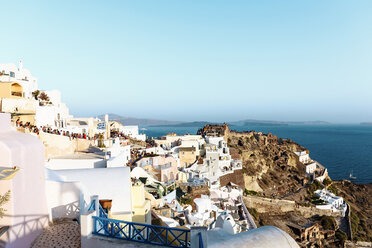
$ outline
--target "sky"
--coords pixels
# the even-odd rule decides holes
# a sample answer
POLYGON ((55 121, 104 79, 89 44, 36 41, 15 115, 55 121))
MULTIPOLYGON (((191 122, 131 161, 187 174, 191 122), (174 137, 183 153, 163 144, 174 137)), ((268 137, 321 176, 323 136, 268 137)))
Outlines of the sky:
POLYGON ((62 92, 62 99, 69 106, 71 114, 78 116, 94 116, 104 113, 112 113, 132 117, 187 121, 232 121, 246 119, 293 121, 321 120, 338 123, 372 121, 372 0, 345 1, 341 0, 294 1, 221 1, 217 0, 209 1, 68 1, 2 1, 0 63, 17 63, 21 59, 25 68, 29 69, 38 79, 39 87, 46 90, 57 89, 62 92))

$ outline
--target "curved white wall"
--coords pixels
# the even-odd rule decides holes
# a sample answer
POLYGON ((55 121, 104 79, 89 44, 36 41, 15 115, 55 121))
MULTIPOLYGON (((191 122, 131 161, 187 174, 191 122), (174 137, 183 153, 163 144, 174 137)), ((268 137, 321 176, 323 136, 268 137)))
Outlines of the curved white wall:
POLYGON ((48 224, 48 214, 45 185, 44 156, 44 145, 36 138, 31 135, 18 132, 12 129, 10 125, 10 114, 0 114, 0 166, 11 168, 15 166, 21 168, 11 180, 0 180, 0 195, 8 188, 11 190, 11 200, 8 208, 5 214, 4 218, 0 219, 0 225, 10 225, 8 232, 0 238, 6 243, 5 248, 16 247, 29 247, 31 243, 42 231, 48 224))

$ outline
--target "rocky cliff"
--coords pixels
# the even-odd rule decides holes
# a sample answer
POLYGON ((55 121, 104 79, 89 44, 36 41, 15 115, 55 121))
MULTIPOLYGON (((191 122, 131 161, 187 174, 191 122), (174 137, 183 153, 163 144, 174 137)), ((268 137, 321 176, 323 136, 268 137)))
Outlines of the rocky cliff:
MULTIPOLYGON (((276 198, 282 197, 296 191, 301 188, 306 181, 305 174, 305 167, 298 160, 294 152, 306 150, 305 148, 288 139, 282 139, 270 134, 259 133, 254 131, 240 132, 230 131, 228 125, 207 125, 199 133, 209 134, 213 133, 224 137, 230 147, 238 152, 241 157, 243 164, 243 169, 234 173, 235 175, 229 175, 230 180, 242 186, 248 190, 259 192, 264 196, 268 196, 276 198), (243 177, 243 184, 241 179, 243 177)), ((223 178, 223 185, 226 180, 223 178)))
MULTIPOLYGON (((299 162, 297 157, 293 152, 306 150, 305 148, 288 139, 279 138, 271 134, 265 134, 253 131, 241 132, 231 131, 228 125, 206 125, 204 128, 199 130, 199 134, 212 134, 224 137, 233 153, 239 154, 243 164, 243 169, 234 173, 221 178, 221 184, 224 185, 231 181, 241 186, 250 194, 272 198, 292 200, 297 204, 305 207, 310 205, 309 190, 317 185, 304 186, 309 182, 305 175, 305 166, 299 162)), ((353 232, 353 240, 372 241, 372 184, 366 185, 358 185, 347 181, 339 182, 333 182, 328 179, 327 186, 345 199, 351 207, 351 228, 353 232)), ((315 216, 311 218, 306 217, 298 211, 286 213, 268 213, 259 220, 285 229, 286 222, 288 218, 294 223, 294 219, 305 223, 309 221, 314 221, 315 216), (284 226, 277 225, 279 223, 284 224, 284 226)), ((334 241, 337 246, 341 240, 336 238, 334 241)))

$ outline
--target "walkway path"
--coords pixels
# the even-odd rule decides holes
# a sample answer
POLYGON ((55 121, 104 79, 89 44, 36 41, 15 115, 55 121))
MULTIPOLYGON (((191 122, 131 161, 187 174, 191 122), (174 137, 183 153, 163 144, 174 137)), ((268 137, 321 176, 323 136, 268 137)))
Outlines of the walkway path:
POLYGON ((45 228, 44 232, 37 237, 31 246, 31 248, 56 248, 54 247, 63 248, 81 248, 80 225, 75 222, 71 220, 64 220, 51 225, 46 230, 45 228))

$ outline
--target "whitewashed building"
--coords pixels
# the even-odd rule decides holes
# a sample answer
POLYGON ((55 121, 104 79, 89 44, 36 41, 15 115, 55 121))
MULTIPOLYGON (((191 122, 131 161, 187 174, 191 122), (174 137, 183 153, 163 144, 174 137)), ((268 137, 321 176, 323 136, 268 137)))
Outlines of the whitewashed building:
POLYGON ((347 205, 342 197, 338 196, 337 196, 331 192, 325 189, 320 189, 322 190, 318 190, 314 191, 315 195, 319 197, 319 199, 323 200, 325 203, 324 205, 317 205, 316 207, 320 209, 324 209, 331 210, 334 212, 340 212, 344 217, 347 209, 347 205))
POLYGON ((37 126, 46 126, 54 128, 66 128, 68 120, 73 117, 69 114, 69 109, 61 100, 61 92, 57 90, 52 90, 50 91, 42 91, 50 98, 49 103, 44 103, 40 102, 36 109, 35 121, 37 126))
POLYGON ((211 186, 215 187, 219 187, 219 178, 224 175, 232 173, 236 170, 242 169, 242 160, 232 160, 229 149, 226 142, 222 137, 205 137, 206 144, 204 146, 204 157, 189 167, 185 168, 185 172, 189 174, 189 179, 196 177, 199 179, 207 179, 211 182, 211 186))
POLYGON ((302 152, 295 152, 295 153, 298 157, 300 162, 304 164, 310 163, 311 161, 309 154, 305 151, 300 151, 302 152))
POLYGON ((20 61, 18 67, 15 64, 11 63, 0 64, 0 81, 7 82, 16 82, 20 84, 22 86, 23 90, 23 96, 26 98, 32 98, 32 92, 36 91, 38 88, 38 83, 37 78, 33 77, 31 73, 28 69, 24 69, 22 61, 20 61))
POLYGON ((123 133, 125 135, 137 140, 145 141, 146 139, 146 134, 139 134, 139 129, 137 125, 131 125, 129 126, 121 126, 119 129, 119 131, 123 133))

